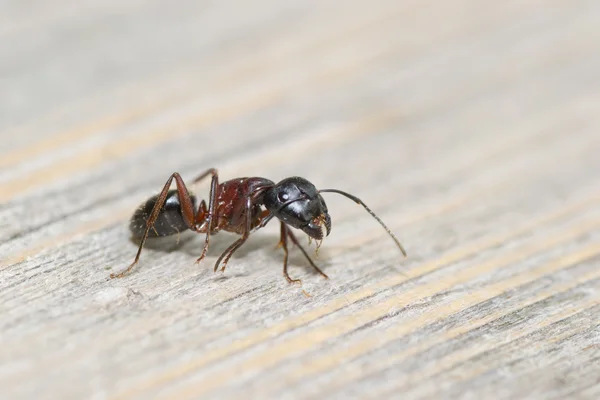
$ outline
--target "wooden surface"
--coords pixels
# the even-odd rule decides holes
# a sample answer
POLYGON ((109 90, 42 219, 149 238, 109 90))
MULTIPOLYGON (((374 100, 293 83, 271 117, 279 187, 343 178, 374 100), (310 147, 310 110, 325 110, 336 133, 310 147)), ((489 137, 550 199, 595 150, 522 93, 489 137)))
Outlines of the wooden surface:
MULTIPOLYGON (((345 1, 333 1, 177 2, 101 0, 84 2, 4 2, 0 4, 0 333, 0 395, 1 399, 296 398, 508 399, 595 398, 600 397, 600 3, 596 1, 345 1), (140 201, 158 192, 170 174, 178 170, 187 181, 211 166, 219 169, 222 180, 247 175, 278 179, 300 174, 321 187, 345 189, 364 199, 397 233, 410 254, 405 261, 377 223, 351 201, 331 194, 327 198, 334 228, 320 250, 318 262, 332 279, 328 281, 313 273, 294 249, 290 273, 304 280, 303 288, 288 285, 282 276, 277 222, 255 235, 233 258, 224 274, 213 274, 211 265, 235 237, 224 233, 214 237, 207 261, 195 266, 204 238, 191 235, 149 246, 133 275, 118 281, 106 277, 131 263, 137 246, 129 240, 128 218, 140 201)), ((205 198, 207 184, 195 188, 205 198)))

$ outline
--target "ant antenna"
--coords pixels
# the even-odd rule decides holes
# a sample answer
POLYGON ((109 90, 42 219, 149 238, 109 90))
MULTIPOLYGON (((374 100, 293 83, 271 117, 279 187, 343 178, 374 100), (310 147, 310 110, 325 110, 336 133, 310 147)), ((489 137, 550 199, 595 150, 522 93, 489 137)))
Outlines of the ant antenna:
POLYGON ((375 213, 360 199, 348 193, 335 189, 324 189, 319 191, 320 193, 325 192, 330 192, 340 194, 346 197, 363 206, 369 214, 377 220, 392 238, 395 242, 401 251, 404 256, 407 257, 407 253, 400 242, 394 234, 375 213))

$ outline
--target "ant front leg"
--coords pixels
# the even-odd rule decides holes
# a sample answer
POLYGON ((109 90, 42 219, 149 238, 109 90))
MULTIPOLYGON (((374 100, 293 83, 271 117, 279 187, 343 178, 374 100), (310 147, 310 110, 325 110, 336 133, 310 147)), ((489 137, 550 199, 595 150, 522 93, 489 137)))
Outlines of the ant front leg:
POLYGON ((288 233, 289 229, 284 222, 280 222, 280 240, 279 245, 283 248, 284 252, 283 269, 283 274, 286 279, 289 283, 297 283, 301 285, 302 281, 299 279, 291 279, 288 273, 288 250, 287 243, 288 233))
POLYGON ((312 267, 321 275, 326 279, 330 279, 329 278, 312 260, 306 251, 301 245, 296 237, 290 229, 286 227, 287 233, 289 237, 292 241, 301 251, 312 267))
POLYGON ((129 273, 138 262, 146 240, 151 229, 153 229, 156 221, 165 203, 173 179, 175 179, 177 188, 177 194, 180 202, 183 220, 186 226, 192 230, 196 230, 194 219, 194 211, 193 204, 186 186, 179 173, 176 172, 169 177, 162 190, 151 212, 150 216, 146 222, 146 228, 143 235, 135 258, 132 264, 125 270, 119 273, 114 273, 110 275, 110 278, 120 278, 129 273))

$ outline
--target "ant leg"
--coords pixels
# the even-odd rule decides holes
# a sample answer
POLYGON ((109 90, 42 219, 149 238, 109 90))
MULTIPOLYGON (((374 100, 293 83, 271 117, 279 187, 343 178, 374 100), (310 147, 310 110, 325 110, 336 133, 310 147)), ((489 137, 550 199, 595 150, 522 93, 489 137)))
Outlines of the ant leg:
POLYGON ((218 173, 217 169, 213 168, 211 168, 209 169, 197 177, 192 181, 193 184, 197 183, 201 181, 210 175, 214 176, 213 177, 218 175, 218 173))
POLYGON ((249 236, 257 230, 265 226, 274 216, 270 211, 264 210, 258 215, 254 221, 253 221, 252 208, 255 203, 257 197, 261 195, 266 189, 265 187, 256 189, 256 190, 246 198, 245 214, 246 220, 242 237, 235 242, 228 248, 224 251, 216 262, 214 267, 214 271, 217 271, 222 260, 224 262, 220 272, 224 272, 227 264, 230 258, 235 251, 245 243, 249 236), (252 228, 253 222, 256 227, 252 228))
POLYGON ((257 224, 252 230, 250 233, 253 233, 259 229, 263 228, 275 215, 269 211, 267 210, 263 210, 265 211, 262 211, 258 218, 258 220, 257 224))
POLYGON ((291 279, 288 273, 288 255, 287 238, 289 230, 288 229, 284 222, 280 222, 280 240, 279 245, 283 248, 284 252, 283 270, 283 274, 286 279, 289 283, 297 283, 301 285, 302 281, 299 279, 291 279))
POLYGON ((248 196, 246 200, 245 214, 246 218, 244 229, 244 231, 241 238, 238 239, 223 252, 216 262, 214 268, 214 272, 216 272, 222 260, 223 260, 223 265, 220 272, 224 272, 226 267, 227 263, 234 252, 245 243, 249 236, 251 231, 252 213, 251 214, 252 206, 252 197, 248 196))
POLYGON ((119 273, 114 273, 110 274, 110 278, 120 278, 129 273, 138 262, 144 245, 150 230, 154 228, 154 225, 166 200, 167 195, 173 179, 175 179, 179 199, 181 206, 183 219, 187 227, 192 230, 196 230, 194 222, 194 213, 193 204, 186 186, 179 173, 175 172, 169 178, 165 184, 158 198, 146 223, 146 229, 143 236, 135 258, 132 264, 125 270, 119 273))
POLYGON ((308 254, 303 247, 302 247, 297 239, 290 229, 288 227, 287 232, 288 234, 293 243, 299 248, 306 258, 312 267, 321 275, 326 279, 330 279, 329 278, 312 260, 308 254))
POLYGON ((229 260, 232 255, 237 249, 243 245, 249 236, 249 233, 244 233, 242 237, 236 241, 224 251, 216 262, 214 268, 215 273, 218 269, 222 260, 223 262, 221 269, 221 272, 224 272, 227 264, 229 260))
POLYGON ((209 245, 210 235, 213 229, 213 225, 215 213, 216 202, 216 198, 218 194, 219 183, 218 182, 218 174, 217 169, 211 168, 194 180, 194 184, 195 183, 203 179, 209 175, 212 175, 211 186, 209 198, 209 202, 208 213, 204 213, 205 217, 203 220, 207 222, 206 227, 206 236, 204 246, 200 257, 196 260, 196 264, 200 262, 205 258, 209 245))

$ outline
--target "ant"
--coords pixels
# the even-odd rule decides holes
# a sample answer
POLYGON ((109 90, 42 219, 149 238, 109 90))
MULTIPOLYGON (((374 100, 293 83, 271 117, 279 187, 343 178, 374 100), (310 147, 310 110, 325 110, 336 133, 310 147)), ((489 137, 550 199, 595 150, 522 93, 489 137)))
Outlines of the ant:
POLYGON ((122 277, 129 273, 138 262, 145 242, 148 237, 160 237, 173 235, 185 230, 206 234, 203 250, 196 263, 203 260, 208 250, 210 237, 222 230, 238 234, 242 236, 226 249, 217 260, 214 267, 215 273, 220 267, 223 272, 232 254, 243 245, 251 234, 263 227, 275 216, 280 220, 280 238, 278 246, 284 249, 283 274, 289 283, 301 283, 301 279, 291 279, 287 271, 288 251, 288 238, 299 248, 310 264, 319 274, 328 279, 327 275, 313 262, 292 231, 290 227, 302 230, 311 239, 317 240, 317 251, 323 238, 331 232, 331 219, 321 193, 329 192, 340 194, 363 206, 383 227, 395 242, 406 258, 406 253, 402 245, 392 232, 374 212, 370 210, 364 202, 352 195, 337 189, 325 189, 319 190, 309 181, 300 177, 290 177, 276 183, 268 179, 257 177, 236 178, 219 184, 218 171, 212 167, 196 178, 194 184, 212 176, 208 208, 203 199, 196 211, 196 197, 190 194, 179 173, 173 173, 168 179, 159 195, 151 197, 134 212, 130 222, 130 230, 134 238, 141 240, 137 254, 132 264, 124 271, 109 276, 113 278, 122 277), (177 190, 169 190, 174 178, 177 190))

